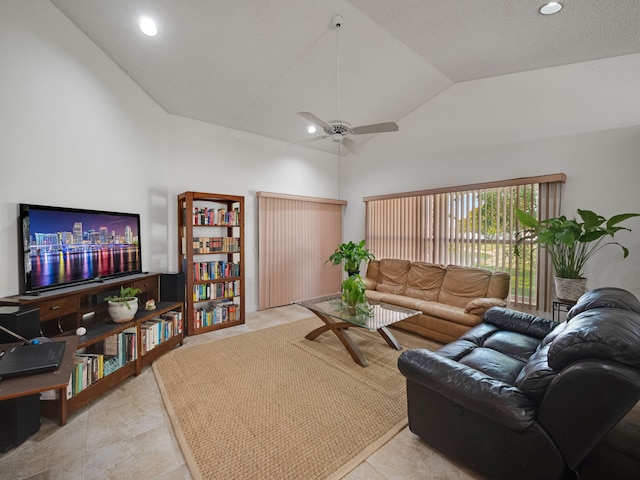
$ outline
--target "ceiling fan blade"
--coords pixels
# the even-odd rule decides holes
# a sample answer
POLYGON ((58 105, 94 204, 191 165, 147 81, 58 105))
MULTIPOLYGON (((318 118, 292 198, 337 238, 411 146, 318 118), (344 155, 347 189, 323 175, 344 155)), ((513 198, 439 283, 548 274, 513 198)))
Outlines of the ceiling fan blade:
POLYGON ((368 134, 389 132, 398 131, 400 127, 394 122, 384 122, 386 123, 373 124, 354 127, 351 130, 353 134, 368 134))
POLYGON ((357 154, 361 152, 361 146, 351 138, 344 138, 342 141, 342 145, 343 145, 352 153, 357 154))
POLYGON ((333 127, 326 122, 317 117, 311 113, 309 112, 297 112, 297 114, 318 126, 324 129, 331 131, 333 130, 333 127))
POLYGON ((320 140, 322 140, 331 137, 328 135, 323 135, 315 137, 314 137, 310 139, 302 140, 304 141, 295 142, 287 144, 287 146, 303 145, 306 144, 320 140))

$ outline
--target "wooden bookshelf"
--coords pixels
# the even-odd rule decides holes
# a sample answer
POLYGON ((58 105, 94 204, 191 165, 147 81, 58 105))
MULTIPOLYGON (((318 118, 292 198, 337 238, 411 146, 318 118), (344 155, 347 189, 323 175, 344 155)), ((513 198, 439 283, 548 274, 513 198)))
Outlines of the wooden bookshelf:
POLYGON ((186 192, 178 195, 178 245, 179 271, 185 274, 186 288, 186 303, 185 322, 187 336, 245 323, 244 229, 244 196, 196 192, 186 192))
POLYGON ((74 391, 74 377, 77 373, 73 368, 66 397, 58 390, 42 397, 41 406, 42 415, 58 418, 60 425, 66 424, 67 414, 84 406, 113 388, 130 376, 140 374, 143 367, 183 342, 184 320, 183 304, 179 302, 157 302, 155 310, 148 311, 143 308, 147 300, 159 298, 159 274, 136 274, 84 285, 43 292, 38 295, 23 295, 0 299, 0 305, 12 305, 35 306, 39 308, 41 332, 44 336, 62 338, 75 334, 76 329, 81 326, 86 327, 86 334, 77 337, 75 358, 90 357, 92 362, 101 355, 105 362, 115 357, 106 353, 106 342, 126 331, 130 331, 131 356, 113 364, 117 364, 109 374, 107 368, 83 384, 82 389, 74 391), (132 286, 142 291, 138 296, 141 307, 132 321, 116 324, 109 317, 104 297, 117 293, 122 286, 132 286), (152 349, 143 349, 143 324, 175 311, 170 322, 176 327, 166 329, 161 341, 157 342, 152 349))

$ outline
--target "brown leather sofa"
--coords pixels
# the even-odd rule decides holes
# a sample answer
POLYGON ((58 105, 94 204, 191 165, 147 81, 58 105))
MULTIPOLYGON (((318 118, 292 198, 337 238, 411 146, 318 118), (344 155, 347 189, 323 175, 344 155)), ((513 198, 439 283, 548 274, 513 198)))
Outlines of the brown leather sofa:
POLYGON ((505 307, 509 291, 510 275, 502 272, 491 272, 487 270, 450 265, 446 267, 433 264, 396 259, 383 259, 369 262, 364 281, 367 289, 366 293, 368 300, 379 301, 420 311, 423 313, 394 325, 440 342, 447 343, 456 339, 473 327, 481 323, 484 312, 494 306, 505 307))

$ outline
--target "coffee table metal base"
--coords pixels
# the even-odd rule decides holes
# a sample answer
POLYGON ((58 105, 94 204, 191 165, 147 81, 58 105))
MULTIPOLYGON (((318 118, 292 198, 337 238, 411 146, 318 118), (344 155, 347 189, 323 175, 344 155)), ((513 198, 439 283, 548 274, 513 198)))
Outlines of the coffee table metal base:
MULTIPOLYGON (((313 340, 320 335, 328 331, 332 331, 338 338, 345 347, 355 362, 366 368, 369 364, 365 356, 348 334, 347 329, 351 327, 358 327, 354 323, 338 321, 327 315, 314 311, 313 313, 326 324, 315 329, 304 337, 307 339, 313 340)), ((392 333, 387 327, 382 327, 376 330, 385 340, 389 346, 400 351, 402 347, 392 333)))

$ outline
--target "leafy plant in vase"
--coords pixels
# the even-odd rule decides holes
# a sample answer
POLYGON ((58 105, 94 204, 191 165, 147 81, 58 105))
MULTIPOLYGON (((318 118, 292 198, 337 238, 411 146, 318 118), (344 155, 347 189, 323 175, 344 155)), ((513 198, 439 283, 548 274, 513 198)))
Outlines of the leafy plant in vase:
POLYGON ((117 323, 123 323, 132 320, 137 312, 138 308, 138 298, 135 296, 140 293, 140 289, 131 287, 121 287, 120 291, 118 295, 104 297, 108 304, 108 312, 113 321, 117 323))
POLYGON ((614 238, 615 233, 621 230, 631 230, 618 225, 629 218, 640 216, 638 213, 628 213, 615 215, 608 219, 589 210, 577 209, 580 220, 574 218, 568 219, 564 215, 539 221, 527 212, 517 210, 516 214, 519 222, 526 228, 518 233, 515 248, 515 254, 520 255, 525 244, 533 243, 538 245, 548 252, 552 261, 555 273, 556 289, 556 295, 563 300, 575 301, 585 292, 586 280, 582 274, 583 267, 590 258, 603 247, 609 245, 618 245, 622 249, 624 259, 629 255, 628 249, 617 242, 607 241, 607 237, 614 238))
POLYGON ((359 274, 355 274, 346 278, 342 283, 342 301, 346 304, 349 314, 353 316, 360 314, 371 315, 371 307, 368 303, 366 295, 366 288, 364 282, 359 274))
POLYGON ((325 263, 330 262, 334 265, 338 265, 344 262, 344 269, 350 277, 351 276, 359 273, 362 261, 369 262, 375 258, 373 254, 365 247, 365 239, 358 243, 351 241, 340 244, 334 252, 325 263))

